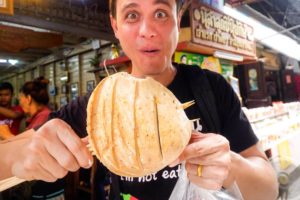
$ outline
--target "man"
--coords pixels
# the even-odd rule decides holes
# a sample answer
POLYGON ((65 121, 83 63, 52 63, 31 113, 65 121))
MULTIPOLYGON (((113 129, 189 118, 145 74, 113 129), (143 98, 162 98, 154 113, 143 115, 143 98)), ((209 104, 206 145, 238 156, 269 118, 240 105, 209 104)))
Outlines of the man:
MULTIPOLYGON (((0 84, 0 125, 6 125, 9 127, 12 134, 11 136, 19 134, 20 125, 23 115, 23 111, 21 107, 19 106, 12 106, 13 90, 13 86, 8 82, 3 82, 1 83, 0 84)), ((6 136, 4 137, 8 137, 10 136, 6 136)))
MULTIPOLYGON (((211 72, 206 72, 208 79, 212 86, 213 92, 216 97, 216 105, 221 123, 221 129, 220 134, 210 133, 204 122, 202 130, 199 125, 194 129, 209 133, 193 131, 191 140, 179 158, 168 167, 156 173, 154 178, 148 182, 141 181, 137 178, 132 180, 125 177, 118 177, 119 191, 126 197, 130 196, 140 199, 168 199, 178 178, 179 163, 185 161, 189 180, 200 187, 210 189, 229 188, 235 181, 239 187, 244 198, 258 200, 276 199, 278 187, 275 174, 266 157, 257 146, 257 140, 247 120, 241 110, 239 102, 233 91, 221 76, 211 72), (173 170, 173 176, 164 176, 164 172, 171 174, 173 170)), ((170 0, 110 0, 111 22, 114 32, 126 54, 132 60, 132 76, 140 77, 150 76, 169 88, 182 103, 194 97, 183 74, 181 67, 172 63, 172 57, 178 41, 180 18, 180 1, 170 0)), ((64 176, 68 171, 76 171, 80 166, 88 168, 91 158, 83 141, 79 140, 74 131, 83 137, 85 133, 86 106, 88 97, 84 97, 57 112, 52 114, 52 117, 57 117, 65 120, 55 119, 51 120, 36 131, 32 130, 26 133, 26 139, 15 141, 21 143, 28 143, 30 148, 24 147, 24 151, 30 158, 20 155, 14 162, 10 159, 0 164, 4 169, 12 169, 12 174, 22 178, 29 179, 41 178, 45 180, 52 181, 64 176), (66 123, 71 124, 72 130, 66 123)), ((201 118, 198 107, 194 104, 186 114, 190 119, 201 118)), ((2 178, 12 175, 8 173, 2 176, 2 178)), ((7 141, 6 148, 11 146, 7 141)), ((115 193, 117 199, 119 194, 115 193)))

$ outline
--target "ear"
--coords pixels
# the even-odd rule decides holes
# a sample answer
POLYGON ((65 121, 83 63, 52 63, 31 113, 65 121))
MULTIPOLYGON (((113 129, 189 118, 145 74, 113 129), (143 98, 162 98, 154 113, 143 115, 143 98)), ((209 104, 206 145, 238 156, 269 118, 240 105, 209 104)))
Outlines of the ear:
POLYGON ((26 98, 28 102, 29 106, 32 102, 32 98, 31 95, 27 95, 26 98))
POLYGON ((180 32, 180 28, 181 20, 183 14, 183 10, 181 8, 177 16, 177 22, 178 32, 180 32))
POLYGON ((111 26, 114 32, 116 38, 119 39, 118 36, 118 32, 117 21, 111 14, 110 16, 110 20, 111 26))

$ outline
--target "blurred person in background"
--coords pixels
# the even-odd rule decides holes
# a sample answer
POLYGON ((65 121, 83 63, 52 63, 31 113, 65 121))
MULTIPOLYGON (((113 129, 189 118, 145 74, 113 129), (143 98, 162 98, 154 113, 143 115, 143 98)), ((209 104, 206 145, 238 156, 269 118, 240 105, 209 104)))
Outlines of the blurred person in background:
MULTIPOLYGON (((51 111, 48 106, 49 100, 49 96, 47 88, 49 81, 43 77, 40 77, 35 80, 27 82, 21 87, 20 92, 20 104, 23 109, 25 113, 29 118, 26 120, 27 124, 26 129, 29 129, 40 126, 46 122, 51 111)), ((32 191, 31 199, 51 199, 59 200, 64 199, 64 179, 60 179, 53 183, 49 183, 42 181, 34 181, 31 189, 32 191)))
POLYGON ((47 86, 49 82, 48 80, 43 78, 44 77, 41 77, 37 79, 36 80, 27 82, 21 87, 20 92, 20 105, 24 111, 27 116, 29 117, 26 121, 27 124, 26 129, 28 129, 32 128, 36 126, 39 126, 46 122, 51 111, 48 106, 49 101, 49 97, 48 93, 47 86))
POLYGON ((14 93, 13 85, 8 82, 3 82, 1 83, 0 84, 0 133, 0 139, 6 139, 13 136, 18 134, 20 131, 20 125, 24 115, 23 111, 21 107, 17 105, 15 106, 12 105, 12 101, 14 93))

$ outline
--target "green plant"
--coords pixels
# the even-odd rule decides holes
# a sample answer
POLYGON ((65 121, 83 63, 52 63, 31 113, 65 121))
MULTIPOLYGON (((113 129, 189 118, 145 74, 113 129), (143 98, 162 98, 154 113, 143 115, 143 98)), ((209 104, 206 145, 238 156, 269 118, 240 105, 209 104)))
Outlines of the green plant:
POLYGON ((89 59, 89 61, 90 65, 94 67, 98 67, 100 62, 100 59, 98 55, 97 55, 94 57, 89 59))

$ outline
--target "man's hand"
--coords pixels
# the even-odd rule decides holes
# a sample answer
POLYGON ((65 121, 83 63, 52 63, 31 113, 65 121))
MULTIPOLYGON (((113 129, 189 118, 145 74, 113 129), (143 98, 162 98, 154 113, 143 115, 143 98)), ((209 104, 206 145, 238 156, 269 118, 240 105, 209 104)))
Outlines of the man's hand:
POLYGON ((231 161, 230 156, 230 148, 228 140, 224 137, 220 135, 211 133, 205 134, 193 131, 192 136, 190 142, 179 157, 179 159, 171 164, 173 166, 186 160, 186 168, 189 180, 195 184, 203 188, 209 189, 216 190, 220 189, 223 185, 224 180, 227 178, 230 168, 231 161))
POLYGON ((36 179, 51 182, 63 177, 70 171, 75 172, 81 167, 87 168, 91 166, 93 159, 91 154, 86 146, 87 144, 86 140, 80 139, 74 132, 68 124, 61 120, 57 119, 54 119, 47 122, 35 132, 32 130, 33 132, 30 137, 25 139, 23 146, 19 147, 21 149, 16 149, 15 157, 12 159, 11 170, 12 175, 22 179, 31 180, 36 179))

